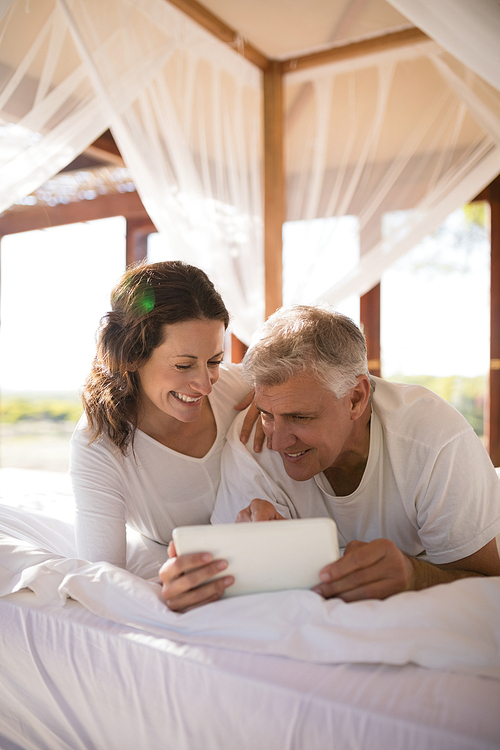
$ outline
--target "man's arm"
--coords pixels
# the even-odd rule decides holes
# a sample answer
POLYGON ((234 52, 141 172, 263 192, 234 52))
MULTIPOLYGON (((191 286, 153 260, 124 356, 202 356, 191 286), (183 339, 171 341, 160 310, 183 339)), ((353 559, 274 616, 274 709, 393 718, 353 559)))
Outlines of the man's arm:
POLYGON ((262 452, 256 453, 249 447, 253 440, 251 434, 246 446, 239 440, 244 418, 243 413, 235 419, 228 433, 221 460, 221 477, 211 523, 234 523, 239 512, 248 506, 257 495, 275 505, 281 516, 289 518, 293 513, 293 507, 287 495, 275 480, 274 475, 278 475, 281 462, 279 455, 265 448, 262 452))
POLYGON ((353 541, 348 544, 343 557, 339 560, 325 567, 320 574, 322 583, 313 589, 326 598, 338 597, 347 602, 365 599, 383 599, 400 592, 411 590, 420 590, 438 584, 450 582, 464 577, 500 575, 500 559, 496 539, 493 539, 475 553, 455 562, 437 565, 405 555, 388 539, 380 539, 367 543, 353 541))

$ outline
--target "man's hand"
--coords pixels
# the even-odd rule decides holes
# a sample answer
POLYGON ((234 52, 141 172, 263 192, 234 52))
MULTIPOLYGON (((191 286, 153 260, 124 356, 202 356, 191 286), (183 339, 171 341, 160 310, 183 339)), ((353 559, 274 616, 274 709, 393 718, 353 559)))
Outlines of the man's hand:
POLYGON ((347 602, 371 598, 384 599, 394 594, 409 590, 420 590, 436 585, 450 582, 466 577, 500 575, 500 559, 495 538, 471 555, 451 563, 439 565, 405 555, 389 539, 379 539, 368 543, 353 541, 347 544, 343 558, 325 567, 320 573, 322 583, 313 589, 326 598, 338 597, 347 602))
MULTIPOLYGON (((260 413, 256 408, 253 402, 255 391, 251 390, 240 403, 234 406, 235 410, 242 411, 250 406, 247 413, 244 418, 240 434, 240 439, 243 444, 247 443, 255 423, 257 422, 255 430, 253 449, 256 452, 261 452, 265 439, 265 435, 260 417, 260 413)), ((266 444, 268 448, 271 448, 271 442, 269 438, 266 444)))
POLYGON ((247 508, 244 509, 239 512, 236 519, 236 523, 245 522, 253 522, 275 520, 285 520, 283 516, 281 516, 270 502, 260 499, 254 499, 247 508))
POLYGON ((230 576, 223 577, 213 581, 206 582, 226 568, 228 563, 224 560, 214 560, 209 553, 200 553, 177 556, 174 544, 172 541, 168 548, 169 558, 160 569, 159 576, 162 583, 162 596, 166 601, 167 606, 174 611, 183 612, 198 606, 218 600, 228 586, 234 584, 234 578, 230 576))
POLYGON ((313 589, 325 598, 337 597, 347 602, 366 599, 384 599, 394 594, 415 588, 415 561, 400 551, 392 541, 385 539, 379 539, 368 543, 357 541, 350 542, 346 547, 344 555, 341 559, 323 568, 320 574, 321 583, 313 589))

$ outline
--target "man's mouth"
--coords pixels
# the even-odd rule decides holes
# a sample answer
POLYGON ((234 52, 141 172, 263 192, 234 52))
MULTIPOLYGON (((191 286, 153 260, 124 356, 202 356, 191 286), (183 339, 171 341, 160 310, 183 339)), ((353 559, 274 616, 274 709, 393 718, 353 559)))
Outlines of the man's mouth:
POLYGON ((171 394, 177 399, 185 403, 196 403, 200 401, 203 397, 204 396, 192 397, 186 395, 172 391, 171 390, 171 394))
POLYGON ((285 454, 287 458, 290 458, 295 459, 293 458, 298 458, 306 453, 308 449, 305 449, 305 450, 295 453, 286 452, 285 454))

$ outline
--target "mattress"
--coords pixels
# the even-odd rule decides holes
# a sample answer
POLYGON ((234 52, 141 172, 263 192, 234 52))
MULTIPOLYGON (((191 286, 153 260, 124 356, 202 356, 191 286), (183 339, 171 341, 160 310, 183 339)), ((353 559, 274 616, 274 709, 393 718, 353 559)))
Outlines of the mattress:
POLYGON ((67 601, 64 606, 41 604, 34 593, 24 590, 0 599, 2 634, 0 645, 0 747, 4 750, 116 750, 166 749, 177 750, 314 750, 358 748, 416 750, 488 750, 500 747, 500 680, 408 665, 323 664, 207 646, 191 645, 100 618, 75 601, 67 601))
POLYGON ((171 613, 162 602, 159 584, 147 578, 151 560, 136 574, 105 563, 89 563, 75 558, 67 496, 53 497, 49 490, 45 496, 33 492, 30 501, 18 492, 0 507, 0 744, 1 750, 155 750, 159 747, 174 750, 348 750, 490 750, 500 747, 500 578, 470 578, 418 592, 407 592, 381 602, 326 602, 310 591, 284 591, 229 598, 183 614, 171 613), (46 514, 62 502, 66 520, 46 514), (34 496, 38 507, 44 514, 32 512, 34 496))

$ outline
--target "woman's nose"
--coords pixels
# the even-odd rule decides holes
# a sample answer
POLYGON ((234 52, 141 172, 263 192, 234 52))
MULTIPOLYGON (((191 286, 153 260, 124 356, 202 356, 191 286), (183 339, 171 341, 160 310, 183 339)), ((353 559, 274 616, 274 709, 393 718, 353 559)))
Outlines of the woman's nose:
POLYGON ((196 373, 194 377, 190 383, 191 387, 198 392, 204 395, 209 395, 212 391, 213 382, 216 381, 212 379, 208 370, 201 370, 196 373))

